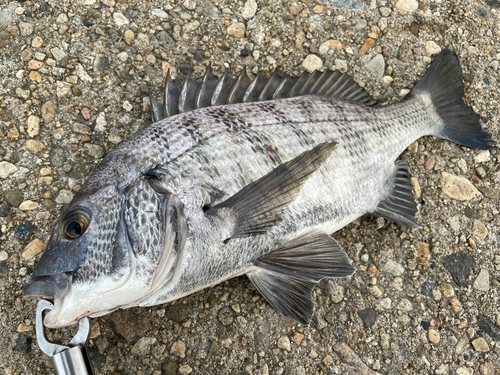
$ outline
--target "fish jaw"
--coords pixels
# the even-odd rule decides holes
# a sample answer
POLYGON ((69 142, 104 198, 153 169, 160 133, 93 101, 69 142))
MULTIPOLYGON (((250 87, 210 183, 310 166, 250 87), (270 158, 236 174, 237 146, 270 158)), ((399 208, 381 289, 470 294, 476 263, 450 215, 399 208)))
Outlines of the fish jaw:
POLYGON ((127 308, 137 306, 142 298, 149 292, 148 280, 150 281, 149 277, 128 277, 125 283, 121 280, 115 280, 111 277, 105 279, 98 283, 80 283, 71 285, 67 293, 63 296, 54 297, 54 308, 44 317, 44 325, 49 328, 60 328, 75 324, 83 317, 95 317, 102 316, 121 308, 127 308))

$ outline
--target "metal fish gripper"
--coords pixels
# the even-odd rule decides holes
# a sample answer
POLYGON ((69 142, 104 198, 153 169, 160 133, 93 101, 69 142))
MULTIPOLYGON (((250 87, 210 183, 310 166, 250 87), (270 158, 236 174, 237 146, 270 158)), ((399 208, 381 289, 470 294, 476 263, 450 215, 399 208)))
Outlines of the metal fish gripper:
POLYGON ((51 357, 57 375, 94 375, 85 345, 90 333, 90 320, 86 317, 79 320, 79 328, 76 334, 69 343, 68 346, 51 343, 46 339, 43 322, 43 311, 53 309, 53 304, 46 300, 40 300, 37 305, 36 314, 36 331, 37 341, 40 348, 45 354, 51 357))

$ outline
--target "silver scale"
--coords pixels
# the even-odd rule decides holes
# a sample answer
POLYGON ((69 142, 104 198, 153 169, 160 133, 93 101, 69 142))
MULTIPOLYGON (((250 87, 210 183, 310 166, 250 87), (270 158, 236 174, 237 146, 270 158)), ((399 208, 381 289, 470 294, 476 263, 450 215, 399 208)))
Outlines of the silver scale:
POLYGON ((79 328, 76 334, 67 346, 55 344, 48 341, 45 336, 43 321, 43 312, 46 310, 52 310, 54 306, 52 303, 46 300, 40 300, 37 305, 36 314, 36 330, 37 342, 42 352, 51 357, 57 375, 94 375, 85 345, 90 333, 90 321, 87 316, 79 320, 79 328))

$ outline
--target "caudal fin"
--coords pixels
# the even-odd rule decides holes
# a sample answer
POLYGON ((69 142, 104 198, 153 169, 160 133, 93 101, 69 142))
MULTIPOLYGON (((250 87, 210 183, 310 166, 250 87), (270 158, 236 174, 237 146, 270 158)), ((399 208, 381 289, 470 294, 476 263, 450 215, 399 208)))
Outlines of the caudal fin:
POLYGON ((462 79, 463 75, 456 55, 448 49, 444 49, 435 59, 424 77, 416 86, 412 92, 413 96, 422 93, 429 93, 438 113, 441 117, 444 123, 444 127, 439 131, 435 135, 465 146, 478 149, 491 149, 495 147, 495 143, 492 139, 491 134, 481 126, 480 120, 480 116, 473 112, 472 109, 465 104, 462 99, 464 92, 462 79))

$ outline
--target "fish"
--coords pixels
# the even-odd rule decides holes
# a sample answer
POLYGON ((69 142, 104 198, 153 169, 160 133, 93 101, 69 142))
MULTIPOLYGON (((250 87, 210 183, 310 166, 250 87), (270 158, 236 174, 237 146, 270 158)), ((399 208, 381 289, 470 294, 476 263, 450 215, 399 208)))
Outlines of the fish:
POLYGON ((356 269, 338 242, 330 235, 366 213, 379 216, 411 228, 419 228, 408 163, 397 159, 407 147, 422 136, 435 136, 475 149, 492 149, 496 143, 476 113, 464 103, 462 73, 458 59, 450 50, 444 49, 434 60, 422 79, 402 101, 384 106, 380 105, 348 75, 333 71, 317 72, 296 77, 274 75, 269 78, 259 75, 253 80, 244 72, 236 79, 226 72, 219 81, 209 68, 201 81, 194 80, 189 72, 182 88, 167 78, 164 104, 152 99, 152 122, 110 151, 101 161, 54 225, 48 245, 23 292, 25 298, 52 296, 55 306, 43 319, 47 327, 57 328, 74 324, 84 316, 98 317, 126 307, 162 305, 244 273, 277 313, 308 326, 314 311, 312 291, 319 280, 350 277, 356 269))

